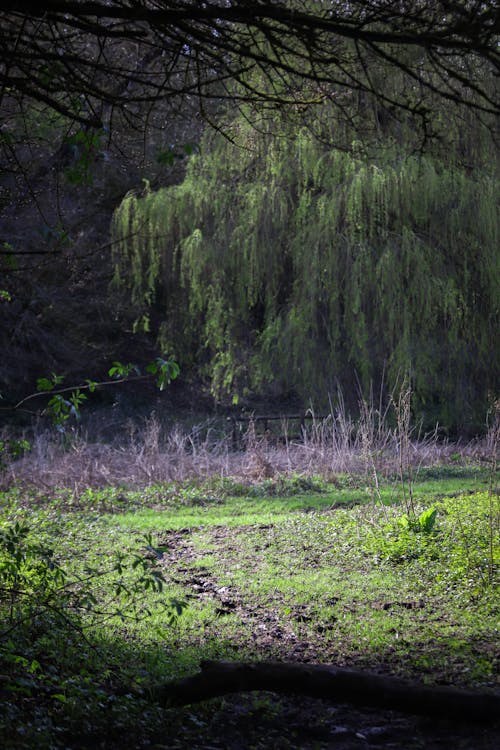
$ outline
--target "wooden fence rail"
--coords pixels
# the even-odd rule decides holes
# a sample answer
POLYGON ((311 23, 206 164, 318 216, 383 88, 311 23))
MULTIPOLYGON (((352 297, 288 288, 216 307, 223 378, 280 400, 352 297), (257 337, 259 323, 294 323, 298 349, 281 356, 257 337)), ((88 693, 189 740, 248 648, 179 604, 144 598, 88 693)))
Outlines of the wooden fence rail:
POLYGON ((275 439, 292 440, 297 440, 302 439, 305 433, 308 422, 325 420, 331 415, 318 415, 307 413, 288 415, 264 415, 230 416, 227 419, 231 426, 232 445, 234 450, 238 450, 242 447, 252 424, 256 437, 260 437, 269 436, 275 439), (290 424, 295 425, 296 429, 294 433, 290 434, 288 428, 290 424), (277 431, 272 427, 277 424, 282 428, 277 431))

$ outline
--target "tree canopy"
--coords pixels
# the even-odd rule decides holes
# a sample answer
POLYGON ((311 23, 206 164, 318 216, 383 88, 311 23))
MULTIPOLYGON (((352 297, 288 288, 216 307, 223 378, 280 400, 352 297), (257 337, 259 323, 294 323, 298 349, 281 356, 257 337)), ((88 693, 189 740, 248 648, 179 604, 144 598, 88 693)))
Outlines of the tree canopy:
POLYGON ((382 125, 372 139, 345 128, 345 150, 337 147, 343 129, 334 108, 320 110, 300 128, 286 117, 241 113, 224 127, 224 135, 206 132, 200 154, 191 158, 184 183, 161 190, 129 194, 114 215, 116 275, 140 314, 157 317, 159 339, 176 348, 184 368, 204 377, 218 400, 264 392, 273 395, 293 393, 324 407, 339 384, 355 406, 359 388, 367 395, 372 384, 393 388, 409 373, 415 392, 414 406, 428 421, 468 429, 480 423, 500 370, 496 345, 499 309, 497 179, 489 141, 478 127, 445 118, 449 141, 422 154, 414 148, 416 141, 409 127, 402 134, 400 123, 382 125))

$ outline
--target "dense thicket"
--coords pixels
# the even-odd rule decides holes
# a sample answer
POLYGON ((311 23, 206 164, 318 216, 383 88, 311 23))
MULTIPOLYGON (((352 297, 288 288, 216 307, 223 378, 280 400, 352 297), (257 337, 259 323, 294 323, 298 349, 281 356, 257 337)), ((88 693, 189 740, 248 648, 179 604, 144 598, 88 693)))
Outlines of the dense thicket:
POLYGON ((446 122, 447 139, 426 153, 415 152, 410 130, 399 122, 387 128, 376 116, 379 132, 359 141, 342 132, 332 109, 301 127, 276 115, 263 117, 248 109, 246 119, 240 114, 223 134, 207 133, 199 156, 192 157, 184 183, 159 191, 128 195, 114 216, 113 233, 117 239, 116 280, 128 289, 141 314, 162 309, 159 336, 165 346, 175 351, 185 369, 205 376, 216 398, 236 397, 252 392, 266 395, 296 393, 320 406, 339 385, 354 398, 358 382, 364 391, 384 380, 389 390, 409 372, 413 384, 416 410, 430 423, 436 420, 450 428, 472 428, 481 422, 499 379, 498 321, 500 281, 496 174, 484 130, 459 120, 446 122), (347 144, 345 151, 330 144, 347 144))

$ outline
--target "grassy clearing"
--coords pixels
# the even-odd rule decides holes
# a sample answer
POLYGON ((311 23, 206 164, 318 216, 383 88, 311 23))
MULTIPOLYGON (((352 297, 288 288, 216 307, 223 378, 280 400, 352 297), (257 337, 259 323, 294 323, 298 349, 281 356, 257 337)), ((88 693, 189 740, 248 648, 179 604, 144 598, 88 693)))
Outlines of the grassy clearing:
POLYGON ((416 514, 409 517, 402 502, 400 481, 389 478, 381 485, 378 502, 366 476, 338 475, 334 478, 277 477, 252 484, 226 479, 153 485, 140 491, 113 487, 75 491, 8 490, 0 496, 2 511, 2 593, 0 615, 0 688, 5 709, 0 721, 0 730, 11 748, 43 748, 119 746, 124 732, 133 748, 163 740, 167 725, 173 738, 180 737, 193 717, 203 724, 205 708, 174 713, 149 703, 147 685, 194 671, 201 658, 271 658, 330 662, 374 669, 427 681, 493 688, 498 680, 498 630, 499 496, 490 489, 491 473, 471 465, 422 469, 412 487, 416 514), (11 534, 16 523, 27 532, 11 534))
MULTIPOLYGON (((227 482, 220 495, 210 483, 207 492, 204 485, 191 490, 187 500, 185 493, 181 492, 173 501, 163 496, 161 488, 157 490, 156 502, 153 508, 134 505, 134 509, 127 512, 124 508, 119 516, 113 516, 110 522, 123 528, 144 531, 155 531, 190 528, 201 526, 246 526, 254 524, 276 524, 294 512, 311 513, 325 512, 339 507, 370 503, 373 499, 373 488, 362 481, 346 477, 334 484, 318 479, 308 480, 309 492, 305 493, 303 483, 295 484, 294 480, 274 482, 269 480, 250 487, 237 487, 243 494, 235 497, 230 494, 231 487, 227 482), (287 494, 279 495, 280 490, 286 490, 287 494)), ((446 476, 442 479, 422 477, 413 487, 416 498, 422 501, 474 491, 488 486, 489 478, 485 472, 469 470, 457 476, 446 476)), ((382 505, 399 505, 402 500, 400 482, 395 479, 380 490, 379 500, 382 505)), ((134 493, 128 497, 133 504, 134 493)))

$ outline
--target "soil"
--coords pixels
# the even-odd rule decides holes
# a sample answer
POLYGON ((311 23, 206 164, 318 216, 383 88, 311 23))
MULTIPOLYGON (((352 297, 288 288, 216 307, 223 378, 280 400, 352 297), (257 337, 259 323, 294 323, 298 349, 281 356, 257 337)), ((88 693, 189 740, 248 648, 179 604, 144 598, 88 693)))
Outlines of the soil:
POLYGON ((187 709, 181 713, 183 724, 169 742, 159 746, 167 748, 190 748, 194 750, 263 750, 269 748, 284 750, 372 750, 382 748, 397 750, 443 750, 450 748, 457 750, 497 750, 500 738, 499 727, 458 726, 404 715, 389 711, 357 710, 348 705, 332 705, 323 701, 300 697, 281 698, 265 693, 211 701, 209 708, 187 709))

